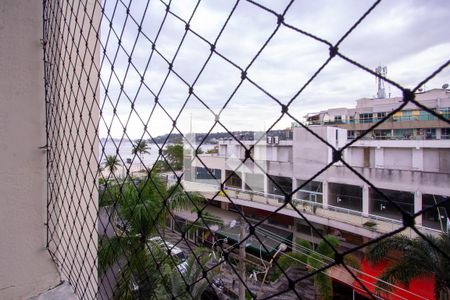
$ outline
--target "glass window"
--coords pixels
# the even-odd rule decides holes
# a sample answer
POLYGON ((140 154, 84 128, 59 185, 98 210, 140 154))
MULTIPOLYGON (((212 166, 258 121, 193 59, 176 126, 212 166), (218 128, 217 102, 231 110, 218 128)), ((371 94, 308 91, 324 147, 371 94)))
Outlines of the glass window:
POLYGON ((446 108, 441 108, 440 111, 443 116, 444 117, 448 119, 450 119, 450 108, 448 107, 446 108))
POLYGON ((375 121, 379 121, 379 120, 383 119, 386 115, 388 113, 384 112, 380 112, 376 114, 376 116, 377 120, 375 121))
POLYGON ((437 118, 430 113, 426 111, 422 110, 421 109, 419 116, 419 120, 433 120, 437 118))
POLYGON ((363 114, 359 114, 359 119, 360 123, 373 123, 373 114, 371 113, 365 113, 363 114))
POLYGON ((221 170, 219 169, 209 169, 209 173, 208 170, 206 168, 200 167, 196 167, 196 178, 199 179, 205 179, 209 180, 212 179, 216 179, 221 180, 221 170))
POLYGON ((425 129, 425 139, 429 140, 432 139, 436 139, 436 129, 434 128, 429 128, 425 129))
POLYGON ((412 111, 403 111, 402 114, 401 120, 404 121, 408 121, 412 119, 412 111))
POLYGON ((413 129, 396 129, 395 128, 394 133, 395 138, 400 139, 411 139, 413 136, 413 129))
POLYGON ((441 139, 450 139, 450 128, 441 128, 441 139))
POLYGON ((347 138, 350 139, 354 139, 355 137, 355 131, 351 130, 347 131, 347 138))
POLYGON ((391 130, 374 130, 373 133, 374 138, 377 139, 390 139, 391 135, 391 130))

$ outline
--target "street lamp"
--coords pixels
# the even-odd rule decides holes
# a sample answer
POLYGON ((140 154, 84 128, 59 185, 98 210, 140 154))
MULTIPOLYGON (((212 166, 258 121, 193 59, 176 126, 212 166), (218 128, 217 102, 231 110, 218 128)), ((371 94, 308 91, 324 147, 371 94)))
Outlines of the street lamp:
POLYGON ((281 243, 278 247, 277 251, 276 252, 272 257, 267 267, 259 290, 257 295, 260 295, 263 291, 264 283, 268 273, 272 265, 273 261, 275 258, 279 253, 280 252, 284 251, 287 249, 287 245, 283 243, 281 243))

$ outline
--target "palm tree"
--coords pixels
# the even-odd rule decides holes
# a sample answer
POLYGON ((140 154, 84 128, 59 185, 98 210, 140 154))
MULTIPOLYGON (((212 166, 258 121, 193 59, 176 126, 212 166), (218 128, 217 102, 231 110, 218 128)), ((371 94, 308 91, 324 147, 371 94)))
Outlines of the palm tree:
MULTIPOLYGON (((121 265, 120 270, 116 276, 118 280, 114 295, 115 299, 126 299, 131 297, 148 299, 153 293, 162 276, 156 266, 159 262, 163 261, 170 264, 170 259, 164 259, 168 252, 160 251, 149 243, 149 238, 153 235, 158 234, 157 228, 164 228, 169 209, 172 211, 181 207, 187 207, 187 203, 191 203, 186 193, 179 192, 170 194, 158 176, 152 173, 148 179, 138 183, 131 180, 126 181, 119 185, 108 185, 100 195, 100 204, 112 207, 118 219, 122 225, 117 235, 113 237, 105 237, 99 240, 99 271, 101 276, 107 269, 117 269, 117 265, 121 265), (139 287, 139 296, 133 295, 133 287, 139 287), (170 196, 169 201, 163 201, 170 196)), ((203 201, 192 196, 192 201, 203 201)))
POLYGON ((120 160, 118 159, 117 155, 107 155, 104 164, 105 168, 107 168, 110 172, 110 174, 114 174, 117 170, 119 166, 121 166, 120 160))
MULTIPOLYGON (((316 249, 316 251, 312 252, 307 258, 307 264, 309 267, 310 273, 317 269, 321 268, 332 261, 334 257, 334 252, 332 248, 323 240, 321 240, 316 249)), ((314 277, 314 285, 319 295, 321 300, 331 300, 333 297, 333 290, 332 279, 324 272, 318 272, 314 277)), ((333 236, 329 235, 324 238, 335 248, 337 248, 339 244, 339 240, 333 236)))
POLYGON ((435 280, 435 299, 446 300, 450 299, 450 260, 442 253, 434 248, 431 243, 443 251, 449 254, 450 244, 450 238, 448 234, 442 234, 439 238, 427 235, 428 241, 419 237, 411 239, 403 235, 398 235, 390 237, 380 241, 369 248, 366 257, 368 261, 374 264, 378 263, 386 259, 389 255, 395 254, 395 259, 392 264, 384 270, 377 283, 377 292, 380 293, 381 289, 391 290, 392 288, 387 282, 392 284, 401 283, 407 287, 413 278, 434 274, 435 280))
MULTIPOLYGON (((333 249, 337 249, 339 246, 339 241, 334 235, 327 235, 323 241, 322 239, 314 250, 312 246, 309 242, 302 240, 300 241, 299 245, 309 253, 305 255, 309 272, 313 272, 333 262, 335 253, 333 249)), ((332 279, 325 271, 314 274, 314 285, 317 293, 318 293, 321 300, 329 300, 333 299, 333 288, 332 279)), ((356 269, 360 269, 360 265, 355 256, 349 255, 344 255, 344 262, 346 265, 356 269)))
POLYGON ((150 148, 145 140, 141 139, 134 144, 131 152, 134 155, 138 155, 140 158, 140 167, 142 170, 142 158, 143 154, 149 154, 150 152, 149 153, 150 148))
MULTIPOLYGON (((164 278, 159 285, 156 292, 155 299, 173 299, 174 296, 178 299, 200 299, 203 293, 210 283, 207 280, 203 278, 203 270, 207 269, 207 265, 213 258, 212 253, 208 248, 198 248, 194 249, 194 253, 191 254, 184 269, 178 268, 172 268, 168 265, 165 265, 164 278), (186 285, 190 286, 188 290, 186 290, 186 285), (197 257, 198 261, 194 258, 197 257)), ((214 276, 218 273, 218 268, 208 271, 207 277, 210 282, 214 276)))

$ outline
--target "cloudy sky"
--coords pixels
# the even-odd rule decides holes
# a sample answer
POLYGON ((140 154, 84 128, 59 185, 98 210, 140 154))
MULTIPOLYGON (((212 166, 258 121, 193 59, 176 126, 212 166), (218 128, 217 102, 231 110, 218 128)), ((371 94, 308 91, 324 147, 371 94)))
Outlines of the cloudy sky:
MULTIPOLYGON (((122 137, 124 125, 129 138, 149 138, 142 129, 150 117, 148 130, 152 136, 168 133, 172 127, 172 120, 178 116, 177 124, 182 133, 190 132, 190 123, 194 132, 207 132, 214 123, 214 116, 199 100, 203 101, 215 114, 219 113, 227 100, 231 99, 219 118, 229 130, 266 130, 281 116, 281 106, 245 79, 234 95, 235 89, 241 81, 240 72, 233 64, 245 69, 277 27, 277 17, 247 1, 240 1, 217 42, 216 50, 224 57, 214 53, 196 82, 184 110, 178 115, 189 94, 187 84, 192 85, 210 54, 210 47, 205 41, 214 42, 236 2, 231 0, 205 0, 199 1, 173 0, 169 9, 185 21, 191 19, 190 28, 204 39, 188 32, 173 64, 173 69, 185 82, 169 71, 167 61, 172 61, 185 32, 185 24, 169 13, 156 40, 157 53, 152 53, 151 41, 155 40, 165 13, 165 7, 161 1, 132 1, 127 18, 125 5, 116 1, 106 0, 102 31, 102 40, 107 56, 102 58, 102 100, 103 118, 100 136, 107 136, 106 123, 111 126, 111 136, 118 138, 122 137), (158 94, 162 108, 154 105, 154 94, 158 94), (113 117, 113 107, 117 104, 117 116, 113 117), (142 31, 139 35, 138 24, 142 19, 142 31), (121 49, 118 45, 118 38, 121 34, 121 49), (111 19, 113 31, 108 30, 111 19), (135 113, 130 104, 134 101, 135 113)), ((340 52, 372 70, 380 64, 387 66, 389 78, 406 87, 413 87, 450 58, 450 0, 385 0, 341 43, 340 52)), ((282 103, 288 103, 329 56, 328 46, 282 25, 249 69, 248 77, 282 103)), ((292 103, 289 110, 300 121, 305 114, 333 107, 353 107, 357 98, 376 96, 377 91, 375 77, 336 56, 292 103)), ((363 0, 325 0, 317 1, 304 0, 292 2, 284 18, 286 23, 335 44, 374 2, 363 0)), ((436 88, 450 82, 450 67, 426 85, 426 89, 436 88)), ((268 0, 258 2, 281 15, 290 1, 268 0)), ((279 129, 288 127, 294 121, 286 116, 274 127, 279 129)), ((386 87, 393 97, 400 95, 400 91, 394 87, 386 87)), ((225 131, 222 127, 216 126, 213 131, 225 131)))

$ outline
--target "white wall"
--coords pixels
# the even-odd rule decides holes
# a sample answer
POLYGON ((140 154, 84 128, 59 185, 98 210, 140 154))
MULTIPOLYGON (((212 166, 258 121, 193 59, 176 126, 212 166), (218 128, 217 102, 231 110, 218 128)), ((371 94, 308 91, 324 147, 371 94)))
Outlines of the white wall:
POLYGON ((384 162, 385 168, 391 169, 404 170, 412 170, 412 151, 411 149, 403 148, 399 149, 389 148, 385 148, 384 151, 384 162))
MULTIPOLYGON (((57 95, 51 98, 52 111, 64 111, 61 115, 51 114, 49 118, 50 128, 56 128, 49 133, 49 140, 52 151, 50 182, 55 182, 59 188, 51 194, 50 218, 49 225, 53 233, 49 246, 51 252, 63 274, 70 274, 69 279, 76 294, 88 299, 95 298, 98 289, 97 270, 97 236, 96 232, 98 196, 96 185, 98 153, 99 146, 96 134, 99 118, 98 104, 99 94, 97 83, 100 55, 96 37, 87 18, 92 18, 92 26, 98 30, 100 18, 99 4, 94 0, 80 2, 87 6, 86 17, 82 6, 78 10, 78 20, 72 17, 62 24, 59 34, 54 25, 49 31, 56 31, 56 37, 52 36, 47 44, 52 45, 55 38, 61 43, 68 43, 69 54, 61 47, 55 47, 51 49, 56 55, 55 61, 51 61, 50 71, 57 72, 61 81, 53 80, 49 85, 50 93, 57 95), (76 77, 76 83, 71 86, 73 92, 64 92, 64 86, 73 81, 76 77), (74 68, 51 68, 62 64, 61 60, 74 68), (82 33, 88 43, 78 42, 82 33), (86 52, 84 66, 79 62, 86 52)), ((70 11, 70 2, 61 1, 61 12, 70 11)))
POLYGON ((364 149, 360 147, 350 147, 348 150, 348 161, 352 166, 363 167, 364 165, 364 149))
POLYGON ((439 170, 439 149, 426 149, 426 151, 423 151, 423 166, 425 171, 432 172, 438 172, 439 170))
POLYGON ((45 102, 44 97, 42 47, 40 40, 42 36, 42 1, 10 0, 0 0, 0 180, 0 299, 24 299, 38 294, 57 284, 60 278, 53 262, 46 248, 46 228, 44 224, 46 219, 46 152, 38 148, 46 144, 45 127, 45 102))
POLYGON ((450 149, 440 149, 439 152, 439 172, 450 173, 450 149))
POLYGON ((278 161, 287 162, 291 162, 292 160, 292 146, 287 146, 289 147, 278 147, 274 148, 277 149, 278 153, 278 161))

